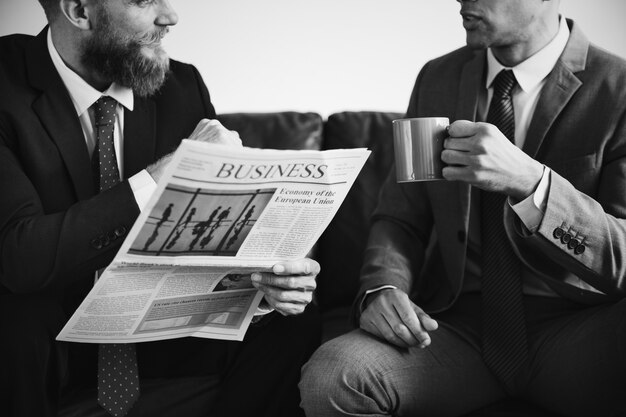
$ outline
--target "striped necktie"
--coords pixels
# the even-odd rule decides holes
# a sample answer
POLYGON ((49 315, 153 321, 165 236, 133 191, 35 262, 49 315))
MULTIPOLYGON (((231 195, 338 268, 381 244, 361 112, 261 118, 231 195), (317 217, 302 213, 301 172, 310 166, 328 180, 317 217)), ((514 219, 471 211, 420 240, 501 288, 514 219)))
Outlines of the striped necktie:
MULTIPOLYGON (((503 221, 503 213, 506 195, 482 191, 481 196, 482 251, 483 269, 481 281, 483 326, 483 357, 488 367, 505 385, 508 389, 512 388, 513 380, 517 372, 528 358, 528 348, 520 271, 521 263, 514 253, 505 233, 503 221)), ((494 92, 486 121, 496 126, 513 144, 515 137, 515 121, 512 97, 512 91, 517 84, 514 74, 511 70, 502 70, 494 80, 494 92)))

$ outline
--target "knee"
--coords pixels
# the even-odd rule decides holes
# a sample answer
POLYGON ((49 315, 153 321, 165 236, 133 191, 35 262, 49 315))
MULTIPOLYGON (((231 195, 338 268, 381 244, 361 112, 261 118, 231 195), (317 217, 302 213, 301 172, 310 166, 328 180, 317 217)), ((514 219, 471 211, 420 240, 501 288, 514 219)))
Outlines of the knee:
POLYGON ((380 399, 385 393, 376 393, 376 387, 380 387, 380 376, 385 372, 376 358, 379 352, 374 344, 368 343, 370 337, 357 330, 349 334, 331 340, 320 347, 303 367, 301 379, 299 386, 303 408, 308 416, 323 415, 331 415, 339 410, 353 412, 357 411, 356 407, 364 407, 372 411, 381 409, 380 399))

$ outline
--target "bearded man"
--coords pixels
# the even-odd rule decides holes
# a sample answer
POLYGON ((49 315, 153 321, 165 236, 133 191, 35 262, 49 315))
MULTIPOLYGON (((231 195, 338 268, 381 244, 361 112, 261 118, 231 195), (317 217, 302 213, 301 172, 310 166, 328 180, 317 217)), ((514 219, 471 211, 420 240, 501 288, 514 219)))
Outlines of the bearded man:
POLYGON ((170 60, 159 43, 178 18, 167 0, 40 0, 49 24, 38 36, 14 35, 0 38, 0 271, 0 369, 0 402, 3 416, 57 416, 59 405, 79 389, 92 388, 91 404, 99 404, 112 415, 164 415, 171 409, 168 395, 158 399, 161 409, 149 411, 142 382, 148 378, 215 377, 215 398, 210 415, 299 415, 297 384, 300 368, 320 341, 315 314, 307 308, 320 266, 309 258, 274 266, 275 275, 265 274, 253 282, 264 293, 269 312, 251 326, 243 343, 191 338, 130 345, 130 378, 139 378, 140 394, 122 398, 123 407, 113 406, 106 399, 97 369, 106 352, 96 345, 55 342, 56 335, 92 286, 97 271, 108 266, 157 183, 181 138, 241 147, 240 136, 219 124, 205 84, 193 66, 170 60), (114 174, 100 172, 106 160, 114 174))

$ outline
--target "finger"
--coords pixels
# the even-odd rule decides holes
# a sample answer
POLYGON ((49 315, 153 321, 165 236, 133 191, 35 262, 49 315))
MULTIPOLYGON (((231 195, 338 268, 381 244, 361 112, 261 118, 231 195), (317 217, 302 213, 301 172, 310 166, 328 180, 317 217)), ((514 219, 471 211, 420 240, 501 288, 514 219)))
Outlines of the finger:
POLYGON ((288 290, 294 290, 304 292, 313 292, 316 288, 316 281, 314 276, 279 276, 267 273, 252 273, 251 278, 252 282, 267 286, 288 290))
MULTIPOLYGON (((439 324, 420 308, 414 305, 415 312, 420 321, 423 328, 429 332, 437 330, 439 324)), ((425 333, 428 339, 423 340, 420 347, 428 347, 431 343, 431 338, 429 334, 425 333)))
POLYGON ((459 138, 470 137, 476 134, 478 127, 477 123, 465 120, 458 120, 449 125, 448 133, 451 138, 459 138))
POLYGON ((300 300, 286 300, 291 297, 287 294, 283 294, 276 297, 272 290, 266 287, 265 288, 261 286, 259 289, 264 292, 264 298, 271 307, 283 315, 293 315, 302 313, 310 302, 312 297, 300 300))
POLYGON ((404 340, 397 336, 395 332, 392 329, 389 323, 382 314, 378 313, 372 315, 362 316, 360 322, 360 327, 364 330, 374 335, 395 345, 403 348, 407 348, 409 347, 404 340))
POLYGON ((446 180, 453 181, 461 181, 469 183, 473 183, 475 176, 473 172, 466 166, 451 166, 449 165, 442 168, 442 175, 446 180))
POLYGON ((441 152, 441 160, 448 165, 462 166, 466 166, 470 164, 472 159, 472 155, 469 152, 453 150, 446 149, 441 152))
POLYGON ((413 346, 416 342, 412 336, 410 332, 396 317, 390 319, 384 314, 382 314, 382 317, 386 326, 383 326, 389 329, 384 332, 387 334, 387 340, 391 341, 398 346, 407 347, 413 346))
POLYGON ((236 131, 231 131, 233 135, 233 139, 235 143, 235 145, 239 146, 243 146, 243 143, 241 138, 238 132, 236 131))
POLYGON ((270 299, 277 303, 303 304, 307 304, 311 302, 312 298, 312 292, 294 291, 280 289, 273 287, 268 286, 257 283, 253 283, 254 286, 265 294, 266 298, 269 302, 270 299))
MULTIPOLYGON (((409 325, 410 320, 406 320, 408 315, 401 316, 401 313, 394 307, 394 312, 397 317, 393 317, 393 321, 389 321, 389 324, 393 332, 408 346, 415 346, 419 345, 424 337, 419 335, 421 333, 416 331, 415 327, 420 327, 419 321, 416 316, 411 324, 412 329, 409 329, 409 325)), ((411 310, 411 315, 415 314, 411 310)))
POLYGON ((423 312, 418 312, 417 315, 424 329, 428 331, 434 331, 438 329, 438 322, 430 317, 429 315, 422 311, 423 312))
MULTIPOLYGON (((419 345, 423 347, 428 345, 430 342, 430 337, 416 313, 422 309, 417 308, 408 297, 400 299, 400 303, 394 306, 395 313, 397 314, 398 318, 404 325, 411 335, 411 346, 419 345)), ((409 339, 405 338, 408 343, 409 339)), ((398 336, 402 336, 399 333, 398 336)))
POLYGON ((239 134, 226 128, 216 119, 202 119, 198 124, 189 138, 190 139, 215 144, 219 144, 233 146, 242 146, 242 142, 239 134))
POLYGON ((455 138, 448 138, 444 140, 443 145, 444 150, 449 150, 469 152, 471 149, 471 143, 465 137, 461 138, 457 137, 455 138))
POLYGON ((419 345, 421 340, 414 335, 418 333, 417 330, 422 331, 419 321, 412 308, 412 304, 404 293, 400 293, 395 290, 390 290, 388 293, 384 293, 377 297, 364 313, 371 318, 373 315, 376 324, 387 340, 392 341, 395 345, 406 347, 419 345), (410 330, 408 326, 412 327, 410 330))
MULTIPOLYGON (((399 334, 396 330, 396 334, 404 339, 409 344, 412 346, 420 345, 421 346, 427 346, 430 342, 430 337, 427 332, 423 327, 415 311, 411 308, 399 310, 395 305, 394 307, 399 319, 403 324, 410 336, 399 334)), ((400 327, 397 329, 393 329, 402 331, 405 330, 400 327)))
POLYGON ((306 308, 306 305, 300 304, 296 304, 284 303, 278 302, 273 304, 270 302, 273 308, 282 315, 286 316, 293 315, 297 315, 303 313, 306 308))
POLYGON ((209 119, 201 119, 198 123, 189 137, 190 139, 195 137, 198 136, 206 124, 208 121, 209 123, 209 119))
POLYGON ((320 267, 319 263, 309 258, 303 258, 303 259, 279 262, 273 266, 273 270, 274 274, 281 275, 317 275, 320 271, 320 267))

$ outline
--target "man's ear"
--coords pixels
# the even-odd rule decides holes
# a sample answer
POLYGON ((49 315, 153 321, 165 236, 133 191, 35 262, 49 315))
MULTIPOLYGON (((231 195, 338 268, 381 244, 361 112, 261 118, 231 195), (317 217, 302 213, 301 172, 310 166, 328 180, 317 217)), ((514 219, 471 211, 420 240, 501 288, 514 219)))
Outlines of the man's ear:
POLYGON ((92 28, 92 23, 89 16, 91 9, 88 5, 87 7, 85 0, 60 0, 61 11, 64 17, 74 26, 83 30, 88 30, 92 28))

